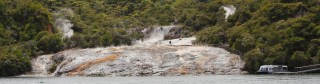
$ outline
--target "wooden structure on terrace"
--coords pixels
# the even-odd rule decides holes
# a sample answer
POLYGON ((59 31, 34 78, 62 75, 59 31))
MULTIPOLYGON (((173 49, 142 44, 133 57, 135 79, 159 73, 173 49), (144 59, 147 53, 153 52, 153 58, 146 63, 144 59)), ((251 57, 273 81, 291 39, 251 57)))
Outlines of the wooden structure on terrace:
MULTIPOLYGON (((287 71, 273 71, 274 67, 269 67, 268 69, 265 70, 270 70, 269 68, 273 68, 271 70, 272 71, 267 73, 272 74, 294 74, 307 73, 311 72, 320 71, 320 64, 316 64, 314 65, 310 65, 298 67, 295 67, 293 72, 287 71)), ((258 72, 260 71, 261 67, 260 68, 258 72)), ((275 66, 274 64, 273 66, 275 66)))
POLYGON ((306 73, 310 72, 319 71, 320 69, 320 64, 314 64, 316 65, 312 65, 297 67, 295 67, 294 70, 296 73, 306 73))

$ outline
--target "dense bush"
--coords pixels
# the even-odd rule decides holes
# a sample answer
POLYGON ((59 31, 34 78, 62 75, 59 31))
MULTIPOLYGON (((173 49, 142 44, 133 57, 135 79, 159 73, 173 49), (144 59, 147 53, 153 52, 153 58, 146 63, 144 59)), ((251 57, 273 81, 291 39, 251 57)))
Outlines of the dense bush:
POLYGON ((1 0, 0 3, 0 19, 1 17, 0 24, 0 76, 9 76, 21 74, 31 70, 30 58, 41 53, 38 51, 36 39, 35 39, 39 32, 43 31, 47 31, 49 26, 51 26, 51 12, 49 12, 47 8, 43 7, 40 3, 34 2, 31 0, 23 0, 25 1, 17 0, 1 0))
POLYGON ((20 47, 16 47, 20 45, 15 45, 17 46, 9 46, 0 48, 1 49, 0 52, 1 52, 0 57, 0 76, 10 76, 20 74, 26 73, 24 72, 29 71, 31 70, 31 65, 29 56, 28 52, 24 49, 20 47))
POLYGON ((308 1, 304 2, 296 1, 290 1, 280 0, 278 1, 260 1, 253 3, 255 4, 247 3, 244 5, 238 5, 237 8, 238 12, 234 15, 229 18, 227 22, 217 27, 209 27, 203 30, 197 34, 198 38, 198 41, 207 43, 212 44, 223 44, 226 39, 228 40, 225 43, 229 44, 230 48, 240 51, 244 54, 243 58, 246 62, 245 69, 252 73, 256 72, 259 68, 260 65, 270 64, 281 65, 288 65, 291 71, 295 67, 319 63, 319 45, 318 39, 320 38, 319 29, 318 27, 320 22, 319 19, 319 4, 313 3, 312 2, 320 3, 316 1, 308 1), (218 37, 219 33, 226 35, 226 38, 221 38, 224 36, 219 36, 218 37), (227 27, 225 31, 217 31, 224 27, 227 27), (256 7, 254 8, 248 8, 250 7, 256 7))

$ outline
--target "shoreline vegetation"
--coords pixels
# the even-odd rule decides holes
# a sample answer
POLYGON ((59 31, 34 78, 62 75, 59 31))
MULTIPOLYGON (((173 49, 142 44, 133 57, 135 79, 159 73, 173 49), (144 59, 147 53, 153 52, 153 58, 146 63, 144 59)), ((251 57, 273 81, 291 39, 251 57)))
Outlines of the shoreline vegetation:
POLYGON ((132 45, 133 41, 143 38, 144 34, 137 32, 127 32, 135 28, 147 28, 156 25, 181 25, 184 32, 178 38, 190 36, 196 36, 198 44, 203 44, 223 46, 227 47, 229 51, 236 51, 242 54, 241 58, 245 61, 245 65, 244 70, 254 74, 261 65, 288 65, 290 71, 295 67, 320 63, 320 4, 319 0, 306 0, 302 1, 294 0, 242 0, 238 1, 230 0, 0 0, 0 76, 10 76, 19 75, 31 71, 31 59, 44 54, 53 54, 65 50, 77 48, 77 49, 126 45, 132 45), (229 6, 233 5, 236 9, 235 13, 226 19, 223 6, 229 6))

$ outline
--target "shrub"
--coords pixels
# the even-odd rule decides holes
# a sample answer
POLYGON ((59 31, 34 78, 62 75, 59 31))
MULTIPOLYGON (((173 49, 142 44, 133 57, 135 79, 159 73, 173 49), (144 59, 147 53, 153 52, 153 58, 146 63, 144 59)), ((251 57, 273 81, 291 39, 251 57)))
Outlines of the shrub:
POLYGON ((111 35, 110 34, 106 34, 102 36, 102 42, 104 46, 110 46, 112 43, 113 39, 111 35))
POLYGON ((37 43, 38 48, 45 53, 53 53, 57 52, 61 50, 63 50, 64 44, 64 42, 62 40, 60 35, 54 34, 48 34, 50 35, 46 35, 41 38, 37 43))
POLYGON ((219 44, 226 43, 227 41, 227 39, 223 29, 220 27, 212 27, 205 29, 197 33, 196 38, 197 36, 197 41, 199 42, 213 44, 219 44))

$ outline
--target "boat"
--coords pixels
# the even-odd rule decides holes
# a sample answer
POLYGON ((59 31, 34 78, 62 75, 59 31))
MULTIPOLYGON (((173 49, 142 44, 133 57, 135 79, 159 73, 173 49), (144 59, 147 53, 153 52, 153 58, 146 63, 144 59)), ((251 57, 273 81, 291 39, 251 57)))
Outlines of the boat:
POLYGON ((262 65, 261 67, 260 65, 259 71, 258 69, 257 73, 262 74, 272 74, 283 73, 287 73, 288 71, 288 67, 285 65, 262 65))

